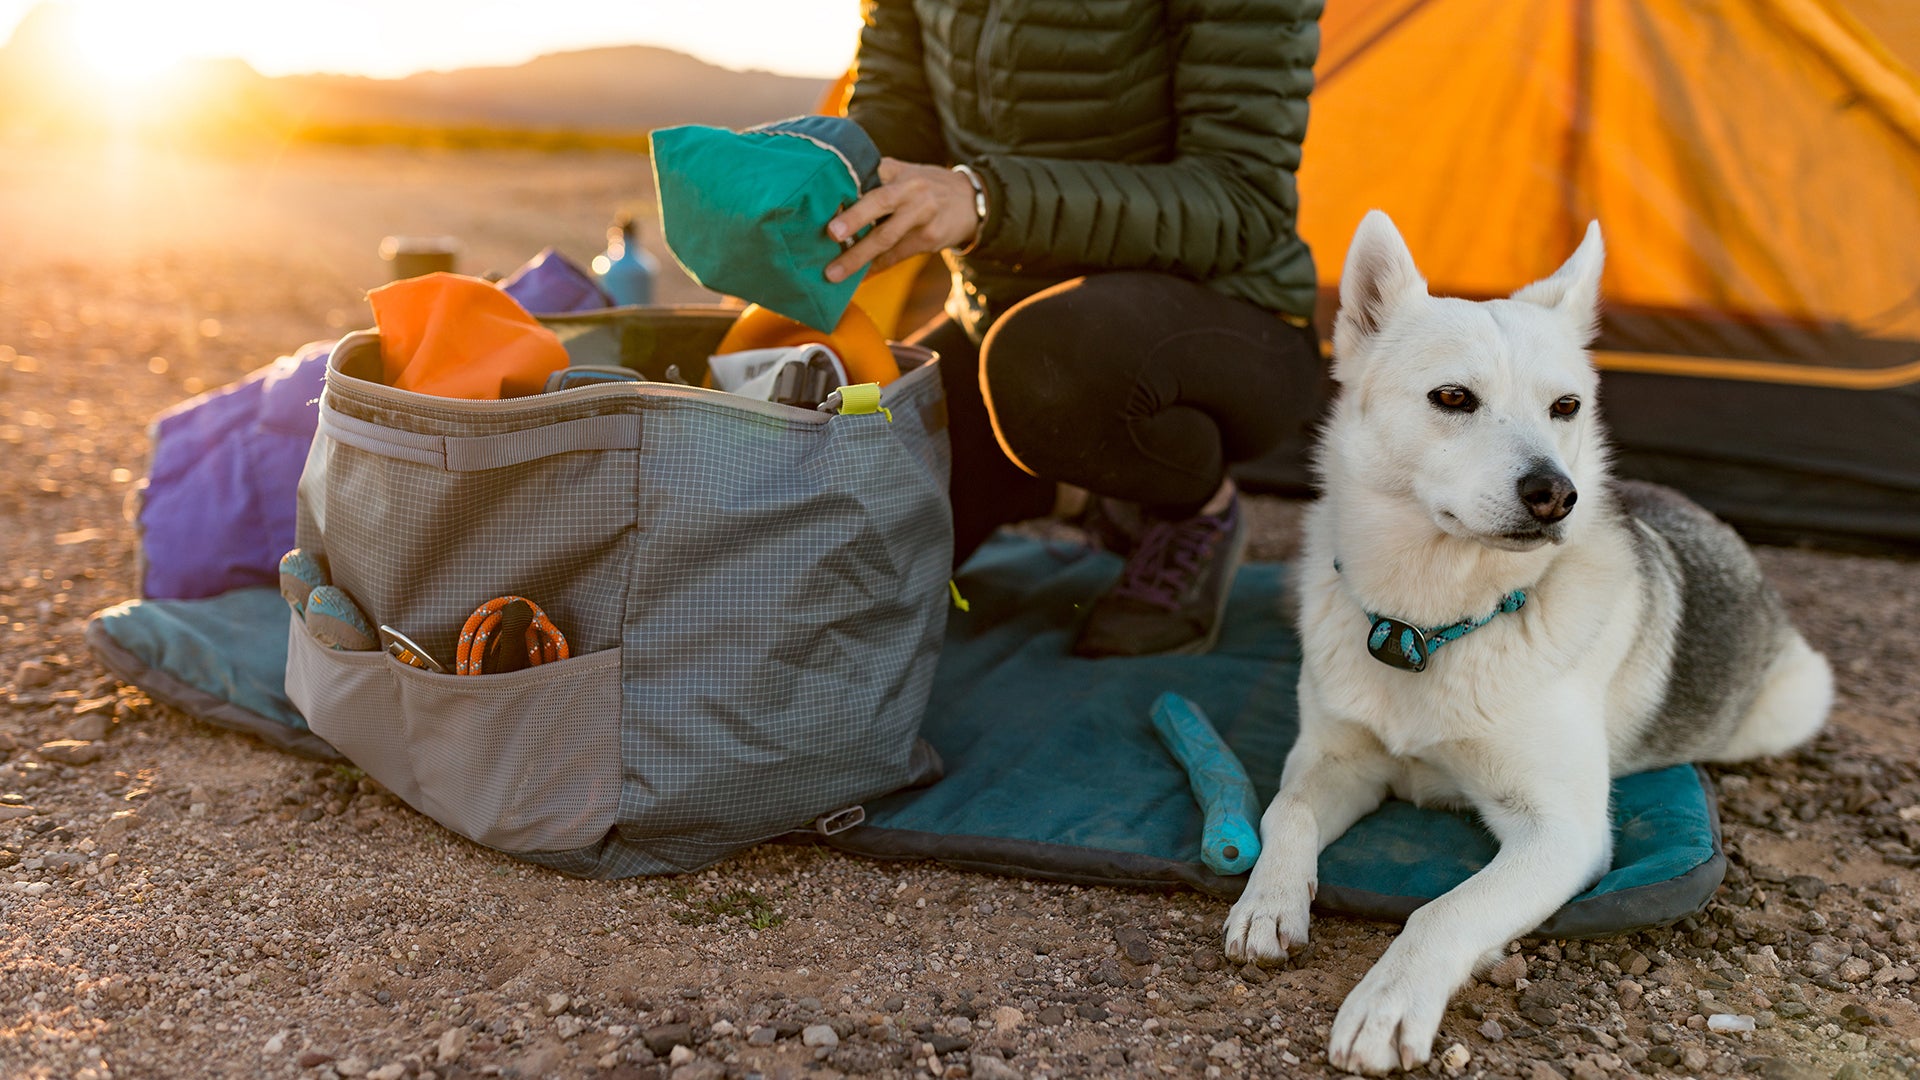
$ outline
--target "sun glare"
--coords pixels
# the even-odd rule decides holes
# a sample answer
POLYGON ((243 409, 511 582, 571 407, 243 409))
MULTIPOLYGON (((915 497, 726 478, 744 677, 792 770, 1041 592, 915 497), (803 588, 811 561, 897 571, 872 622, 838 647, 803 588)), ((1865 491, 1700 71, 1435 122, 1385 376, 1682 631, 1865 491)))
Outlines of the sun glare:
POLYGON ((93 81, 102 92, 114 97, 126 97, 150 86, 194 53, 196 31, 170 11, 171 5, 162 3, 136 5, 105 0, 79 0, 70 3, 70 48, 81 75, 93 81))

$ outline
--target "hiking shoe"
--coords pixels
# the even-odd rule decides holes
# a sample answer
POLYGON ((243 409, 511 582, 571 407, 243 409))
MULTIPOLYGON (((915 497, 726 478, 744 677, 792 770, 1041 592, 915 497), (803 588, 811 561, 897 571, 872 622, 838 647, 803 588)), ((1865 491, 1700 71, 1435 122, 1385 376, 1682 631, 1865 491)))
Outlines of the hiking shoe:
POLYGON ((1097 601, 1073 648, 1073 654, 1088 658, 1202 653, 1210 650, 1217 638, 1228 594, 1247 540, 1237 494, 1222 513, 1171 521, 1148 518, 1146 527, 1139 535, 1118 582, 1097 601))

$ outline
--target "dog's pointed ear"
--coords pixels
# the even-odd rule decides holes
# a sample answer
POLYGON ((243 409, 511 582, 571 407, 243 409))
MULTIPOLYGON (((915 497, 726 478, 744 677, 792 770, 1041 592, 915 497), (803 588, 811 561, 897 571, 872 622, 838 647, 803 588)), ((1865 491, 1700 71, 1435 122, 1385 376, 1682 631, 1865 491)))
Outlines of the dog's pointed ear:
POLYGON ((1513 294, 1512 299, 1535 304, 1563 313, 1572 321, 1584 342, 1591 342, 1598 330, 1599 291, 1604 261, 1604 244, 1599 223, 1595 220, 1590 222, 1582 242, 1565 263, 1550 277, 1526 286, 1513 294))
POLYGON ((1340 305, 1333 336, 1336 381, 1347 382, 1342 369, 1351 369, 1351 359, 1365 351, 1366 344, 1406 302, 1427 296, 1427 288, 1400 233, 1386 213, 1374 209, 1363 218, 1349 247, 1340 283, 1340 305))

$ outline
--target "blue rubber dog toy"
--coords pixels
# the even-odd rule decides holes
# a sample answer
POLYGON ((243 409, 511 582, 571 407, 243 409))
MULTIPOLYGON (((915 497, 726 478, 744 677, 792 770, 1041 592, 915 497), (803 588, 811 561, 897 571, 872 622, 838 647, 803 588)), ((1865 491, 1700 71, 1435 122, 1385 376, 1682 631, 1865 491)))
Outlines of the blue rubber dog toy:
POLYGON ((1175 693, 1165 692, 1153 703, 1152 721, 1159 738, 1188 774, 1190 786, 1205 815, 1202 840, 1202 859, 1208 868, 1221 875, 1243 874, 1253 867, 1260 853, 1258 822, 1261 811, 1254 788, 1242 763, 1195 703, 1175 693))

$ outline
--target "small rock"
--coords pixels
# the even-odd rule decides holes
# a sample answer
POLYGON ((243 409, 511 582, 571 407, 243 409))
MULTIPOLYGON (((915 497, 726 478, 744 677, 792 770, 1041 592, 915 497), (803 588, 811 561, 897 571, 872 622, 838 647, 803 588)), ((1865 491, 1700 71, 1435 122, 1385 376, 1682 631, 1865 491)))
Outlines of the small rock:
POLYGON ((756 1047, 763 1047, 772 1046, 778 1037, 775 1028, 761 1026, 752 1028, 747 1039, 748 1045, 756 1047))
POLYGON ((570 996, 563 993, 546 994, 544 1006, 545 1016, 554 1017, 565 1011, 571 1002, 570 996))
POLYGON ((1850 957, 1837 966, 1834 973, 1837 978, 1846 983, 1857 983, 1866 979, 1872 972, 1872 966, 1869 961, 1856 957, 1850 957))
POLYGON ((274 1056, 283 1052, 288 1031, 282 1030, 271 1037, 264 1045, 262 1049, 263 1056, 274 1056))
POLYGON ((1815 900, 1829 888, 1825 881, 1815 876, 1802 874, 1789 877, 1783 886, 1788 895, 1803 900, 1815 900))
POLYGON ((1003 1005, 994 1008, 991 1015, 994 1031, 998 1033, 1006 1033, 1016 1031, 1025 1021, 1026 1017, 1020 1009, 1010 1006, 1003 1005))
POLYGON ((33 816, 39 812, 33 806, 13 804, 11 805, 0 805, 0 822, 22 819, 33 816))
POLYGON ((1581 1059, 1574 1063, 1571 1070, 1572 1080, 1606 1080, 1606 1071, 1594 1061, 1587 1059, 1581 1059))
POLYGON ((398 1062, 395 1062, 367 1072, 367 1080, 401 1080, 406 1074, 406 1066, 398 1062))
POLYGON ((1059 1025, 1067 1019, 1067 1012, 1062 1006, 1052 1005, 1041 1009, 1037 1015, 1037 1019, 1040 1024, 1050 1027, 1059 1025))
POLYGON ((1497 1020, 1487 1019, 1478 1029, 1482 1036, 1492 1042, 1498 1042, 1504 1040, 1507 1034, 1504 1028, 1497 1020))
POLYGON ((832 1048, 839 1046, 839 1039, 837 1034, 829 1024, 815 1024, 805 1027, 801 1033, 803 1044, 809 1047, 823 1047, 832 1048))
POLYGON ((1811 963, 1825 965, 1830 968, 1840 963, 1851 956, 1850 947, 1830 937, 1822 937, 1814 940, 1807 945, 1805 960, 1811 963))
POLYGON ((1766 946, 1748 952, 1743 961, 1744 968, 1751 974, 1766 977, 1779 977, 1781 973, 1776 952, 1772 946, 1766 946))
POLYGON ((1536 1060, 1529 1063, 1525 1074, 1526 1080, 1565 1080, 1564 1076, 1552 1066, 1545 1062, 1536 1060))
POLYGON ((1491 984, 1506 989, 1514 989, 1519 979, 1527 977, 1528 967, 1526 957, 1518 952, 1508 956, 1488 970, 1484 977, 1491 984))
POLYGON ((441 1035, 436 1046, 436 1059, 438 1064, 449 1065, 459 1060, 465 1054, 470 1036, 470 1030, 462 1026, 456 1026, 450 1028, 441 1035))
POLYGON ((104 752, 103 747, 96 742, 62 739, 43 744, 35 751, 42 759, 53 763, 77 766, 89 764, 99 760, 104 752))
POLYGON ((305 1069, 312 1068, 335 1061, 334 1055, 325 1052, 314 1050, 310 1050, 302 1053, 298 1059, 299 1068, 305 1069))
POLYGON ((1754 1016, 1719 1013, 1708 1016, 1707 1027, 1710 1031, 1726 1033, 1749 1032, 1754 1031, 1756 1026, 1754 1016))
POLYGON ((1689 1046, 1680 1051, 1680 1061, 1687 1071, 1697 1074, 1704 1070, 1709 1063, 1709 1055, 1701 1046, 1689 1046))
POLYGON ((557 1036, 564 1041, 576 1038, 588 1026, 589 1021, 582 1017, 569 1014, 561 1014, 553 1018, 554 1030, 557 1036))
POLYGON ((76 718, 65 730, 65 738, 70 740, 91 742, 105 739, 110 729, 110 722, 106 713, 92 712, 76 718))
POLYGON ((1759 1062, 1758 1075, 1764 1080, 1827 1080, 1827 1074, 1809 1065, 1783 1058, 1770 1058, 1759 1062))
POLYGON ((926 1036, 926 1043, 932 1047, 935 1054, 942 1056, 952 1053, 966 1050, 970 1048, 970 1039, 936 1033, 926 1036))
POLYGON ((345 1077, 353 1078, 366 1075, 371 1068, 370 1063, 363 1058, 356 1055, 334 1063, 334 1071, 345 1077))
POLYGON ((1618 960, 1618 964, 1623 974, 1636 979, 1647 972, 1651 966, 1649 958, 1643 953, 1636 949, 1630 949, 1623 952, 1618 960))
POLYGON ((1464 1069, 1471 1059, 1470 1053, 1464 1045, 1459 1043, 1454 1043, 1441 1053, 1439 1060, 1442 1068, 1450 1072, 1457 1072, 1464 1069))
POLYGON ((657 1026, 649 1029, 643 1033, 642 1038, 649 1049, 657 1056, 665 1056, 677 1045, 689 1045, 692 1041, 690 1024, 685 1023, 677 1023, 657 1026))
POLYGON ((969 1062, 972 1080, 1024 1080, 1024 1075, 1001 1058, 995 1055, 982 1053, 972 1055, 969 1062))
POLYGON ((51 667, 43 661, 35 659, 21 662, 16 669, 13 684, 16 691, 33 690, 50 684, 53 680, 53 672, 51 667))
POLYGON ((113 845, 143 822, 137 810, 128 809, 114 812, 98 831, 97 842, 103 846, 113 845))
POLYGON ((1239 970, 1240 976, 1247 981, 1256 984, 1264 984, 1272 978, 1271 974, 1255 962, 1250 961, 1239 970))
POLYGON ((1211 1059, 1223 1062, 1237 1062, 1242 1052, 1242 1046, 1238 1039, 1227 1039, 1213 1044, 1208 1051, 1207 1056, 1211 1059))
POLYGON ((1115 940, 1127 960, 1136 965, 1150 964, 1156 957, 1156 953, 1147 934, 1139 929, 1127 927, 1115 929, 1115 940))
POLYGON ((520 1059, 516 1066, 517 1074, 524 1077, 545 1077, 548 1073, 557 1071, 560 1065, 562 1053, 559 1047, 551 1044, 541 1043, 528 1050, 520 1059))
POLYGON ((1644 987, 1637 981, 1630 979, 1622 979, 1616 983, 1614 989, 1623 1010, 1631 1010, 1637 1007, 1644 994, 1644 987))
POLYGON ((670 1067, 677 1067, 687 1064, 695 1059, 695 1053, 690 1047, 683 1045, 677 1045, 669 1052, 668 1061, 670 1067))

